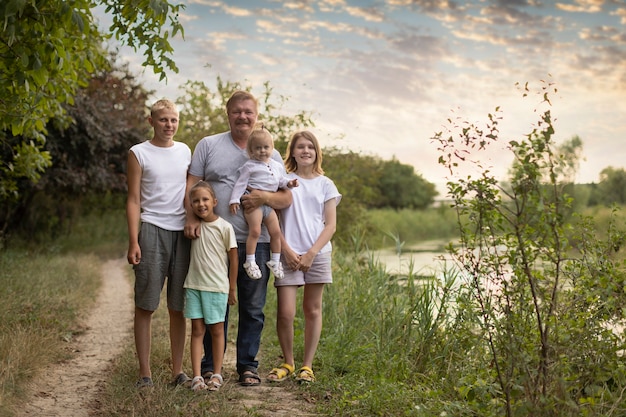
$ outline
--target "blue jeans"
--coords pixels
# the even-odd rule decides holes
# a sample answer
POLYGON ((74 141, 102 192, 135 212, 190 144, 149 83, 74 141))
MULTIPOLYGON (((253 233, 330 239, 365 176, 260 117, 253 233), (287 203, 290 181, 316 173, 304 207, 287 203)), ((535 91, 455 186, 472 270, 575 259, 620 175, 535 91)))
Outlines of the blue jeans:
MULTIPOLYGON (((270 271, 266 264, 270 259, 270 248, 269 243, 258 243, 256 251, 256 261, 262 273, 261 279, 255 280, 249 278, 243 267, 245 260, 245 242, 238 242, 239 263, 237 285, 238 300, 237 301, 239 316, 237 342, 237 371, 240 376, 247 370, 257 373, 258 363, 256 357, 260 346, 261 334, 263 329, 265 316, 263 311, 265 304, 270 271)), ((207 330, 204 337, 204 357, 202 361, 202 374, 213 370, 211 333, 207 330)), ((227 309, 224 328, 225 341, 227 341, 228 317, 229 313, 227 309)))

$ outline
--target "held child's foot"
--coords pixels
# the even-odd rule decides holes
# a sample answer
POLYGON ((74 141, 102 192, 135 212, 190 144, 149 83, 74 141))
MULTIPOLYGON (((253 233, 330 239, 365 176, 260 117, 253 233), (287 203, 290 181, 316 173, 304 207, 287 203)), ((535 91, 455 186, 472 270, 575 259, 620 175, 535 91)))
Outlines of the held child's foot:
POLYGON ((262 274, 259 267, 256 263, 257 262, 247 262, 243 264, 243 266, 248 276, 252 279, 260 279, 262 276, 262 274))
POLYGON ((271 260, 266 263, 266 264, 270 269, 274 275, 275 279, 279 279, 279 280, 284 278, 284 275, 282 263, 279 261, 275 261, 271 260))

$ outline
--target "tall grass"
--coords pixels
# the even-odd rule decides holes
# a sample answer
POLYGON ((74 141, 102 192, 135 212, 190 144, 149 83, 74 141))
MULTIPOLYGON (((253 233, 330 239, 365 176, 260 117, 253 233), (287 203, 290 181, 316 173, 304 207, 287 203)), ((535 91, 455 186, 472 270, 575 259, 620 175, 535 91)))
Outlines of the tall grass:
POLYGON ((432 395, 442 383, 435 376, 440 375, 439 370, 460 353, 457 349, 451 349, 442 332, 454 316, 451 310, 455 277, 448 275, 425 277, 414 274, 411 269, 405 280, 397 281, 386 274, 384 266, 376 263, 373 259, 336 254, 335 283, 327 289, 324 307, 324 332, 318 358, 323 389, 333 393, 333 401, 324 405, 324 414, 352 416, 363 415, 430 415, 418 413, 424 402, 424 395, 432 395))

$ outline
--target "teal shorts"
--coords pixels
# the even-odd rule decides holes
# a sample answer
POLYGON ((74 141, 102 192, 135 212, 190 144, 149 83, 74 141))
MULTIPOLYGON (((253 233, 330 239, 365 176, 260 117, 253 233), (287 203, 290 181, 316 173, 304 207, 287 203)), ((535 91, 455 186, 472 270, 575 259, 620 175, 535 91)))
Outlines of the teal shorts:
POLYGON ((224 322, 226 315, 228 300, 228 294, 198 290, 187 288, 185 290, 185 300, 184 317, 191 319, 204 319, 205 324, 209 325, 224 322))

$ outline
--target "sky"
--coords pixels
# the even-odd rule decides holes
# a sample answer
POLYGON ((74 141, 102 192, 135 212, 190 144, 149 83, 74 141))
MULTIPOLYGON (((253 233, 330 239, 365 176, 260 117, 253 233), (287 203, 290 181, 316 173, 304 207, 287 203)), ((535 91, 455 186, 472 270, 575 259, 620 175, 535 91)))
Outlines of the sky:
MULTIPOLYGON (((580 183, 598 182, 601 170, 609 166, 620 169, 626 167, 626 0, 379 0, 375 1, 347 0, 184 0, 185 10, 178 16, 184 27, 184 40, 178 36, 171 41, 179 74, 169 73, 167 83, 159 81, 150 69, 141 69, 142 55, 123 48, 122 55, 147 88, 155 91, 155 98, 181 96, 180 86, 188 80, 201 81, 214 88, 217 77, 251 86, 253 93, 262 94, 264 82, 269 81, 275 95, 289 98, 282 112, 288 115, 304 110, 311 113, 316 126, 312 129, 324 147, 332 146, 413 165, 417 173, 440 188, 454 176, 437 162, 440 154, 432 137, 448 128, 448 119, 466 121, 484 127, 489 114, 500 108, 500 140, 486 152, 472 153, 469 159, 478 161, 503 180, 513 160, 505 145, 509 140, 521 140, 536 127, 539 115, 546 109, 540 95, 532 94, 524 98, 519 86, 527 83, 533 92, 550 85, 551 113, 555 122, 557 144, 579 135, 584 147, 576 181, 580 183)), ((460 176, 476 174, 461 166, 460 176)))

